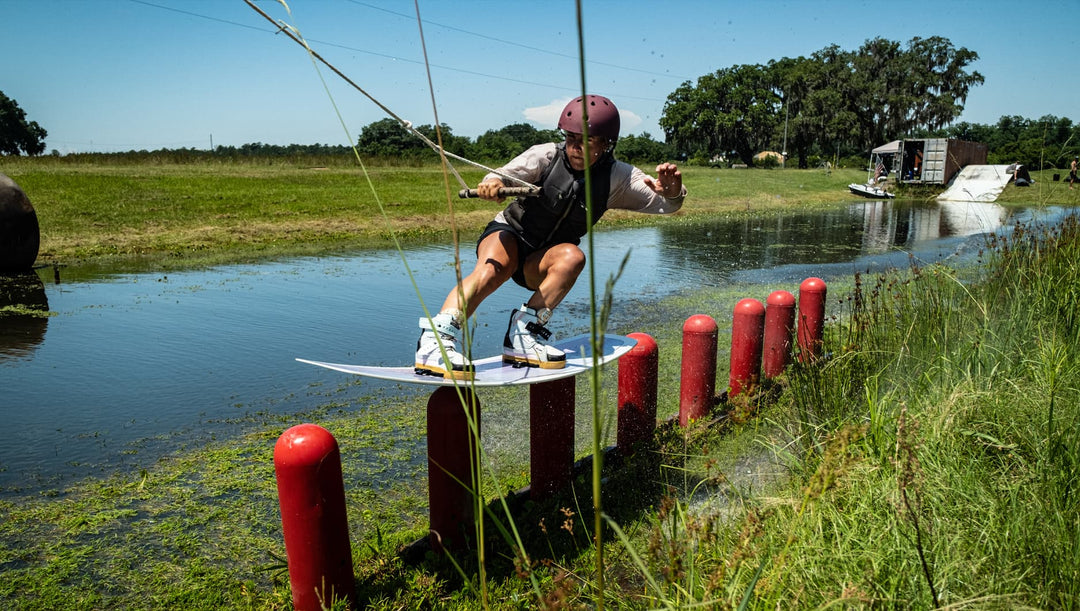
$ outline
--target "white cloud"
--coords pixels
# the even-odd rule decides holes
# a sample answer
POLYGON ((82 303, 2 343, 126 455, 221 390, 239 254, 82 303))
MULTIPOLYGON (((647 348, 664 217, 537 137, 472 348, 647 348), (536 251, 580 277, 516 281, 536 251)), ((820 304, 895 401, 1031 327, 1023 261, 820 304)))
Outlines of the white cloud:
MULTIPOLYGON (((525 108, 522 113, 526 120, 536 125, 538 129, 554 129, 557 124, 561 111, 573 98, 568 97, 551 100, 547 105, 525 108)), ((643 123, 640 116, 630 111, 619 108, 621 128, 620 132, 624 135, 629 133, 643 123)))
POLYGON ((621 127, 620 126, 620 132, 623 136, 632 133, 631 131, 641 125, 643 121, 642 121, 641 117, 631 111, 621 109, 619 110, 621 127))
POLYGON ((569 97, 560 99, 555 99, 543 106, 525 108, 522 114, 529 121, 537 125, 538 129, 553 129, 557 124, 559 116, 562 110, 573 98, 569 97))

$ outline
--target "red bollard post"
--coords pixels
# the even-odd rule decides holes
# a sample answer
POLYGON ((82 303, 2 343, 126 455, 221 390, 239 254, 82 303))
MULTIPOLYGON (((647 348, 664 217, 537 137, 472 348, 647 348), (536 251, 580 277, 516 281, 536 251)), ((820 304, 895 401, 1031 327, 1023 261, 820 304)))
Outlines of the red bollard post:
POLYGON ((766 379, 771 379, 780 375, 790 362, 795 322, 795 298, 789 291, 779 290, 769 295, 766 304, 763 356, 763 369, 766 379))
POLYGON ((825 312, 825 304, 827 289, 825 282, 818 278, 812 277, 806 279, 801 283, 799 293, 797 338, 801 362, 808 362, 820 356, 823 335, 825 312))
POLYGON ((699 314, 689 317, 683 327, 683 338, 680 389, 680 407, 679 420, 681 426, 686 427, 691 420, 698 420, 709 414, 714 401, 715 395, 717 348, 717 324, 711 316, 699 314))
POLYGON ((427 435, 428 447, 430 539, 432 548, 437 554, 447 550, 463 549, 472 536, 475 515, 473 492, 476 488, 476 466, 475 459, 480 429, 480 403, 469 387, 442 386, 433 392, 427 404, 427 435), (468 407, 476 426, 476 437, 472 433, 463 400, 468 407))
POLYGON ((288 429, 279 437, 274 450, 274 461, 289 574, 294 608, 300 611, 316 611, 329 606, 334 599, 346 599, 354 605, 354 581, 339 449, 336 440, 327 430, 314 424, 301 424, 288 429))
POLYGON ((543 499, 567 486, 572 478, 574 456, 576 377, 570 377, 530 385, 530 497, 534 500, 543 499))
POLYGON ((658 386, 658 346, 652 337, 644 333, 632 333, 627 336, 637 340, 637 344, 619 359, 617 408, 618 412, 616 445, 619 452, 625 456, 630 454, 634 445, 650 438, 655 428, 658 386))
POLYGON ((759 383, 762 358, 765 311, 765 306, 756 299, 747 298, 739 301, 734 308, 730 360, 729 396, 738 395, 759 383))

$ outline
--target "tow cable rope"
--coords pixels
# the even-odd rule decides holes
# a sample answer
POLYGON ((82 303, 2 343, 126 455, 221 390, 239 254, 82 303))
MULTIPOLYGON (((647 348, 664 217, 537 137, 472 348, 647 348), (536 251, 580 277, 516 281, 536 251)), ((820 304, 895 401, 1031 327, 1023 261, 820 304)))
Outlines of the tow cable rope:
MULTIPOLYGON (((246 4, 276 27, 278 33, 283 33, 294 42, 306 49, 310 56, 320 62, 373 103, 410 133, 418 138, 435 152, 494 174, 501 178, 521 185, 526 188, 513 194, 536 194, 540 189, 532 184, 446 150, 413 127, 412 122, 402 118, 386 106, 311 48, 304 40, 295 33, 295 28, 281 20, 275 19, 254 4, 253 0, 245 0, 246 4)), ((469 186, 451 164, 447 162, 447 166, 462 187, 462 195, 470 191, 469 186)))

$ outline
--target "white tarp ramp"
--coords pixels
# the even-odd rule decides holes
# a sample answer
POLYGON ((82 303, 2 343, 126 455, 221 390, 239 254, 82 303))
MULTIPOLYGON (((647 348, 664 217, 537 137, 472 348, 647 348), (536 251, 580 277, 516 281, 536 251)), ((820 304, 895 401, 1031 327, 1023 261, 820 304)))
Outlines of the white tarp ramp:
POLYGON ((953 180, 947 190, 937 197, 937 201, 984 202, 994 202, 1012 177, 1011 173, 1007 171, 1008 165, 968 165, 961 170, 953 180))

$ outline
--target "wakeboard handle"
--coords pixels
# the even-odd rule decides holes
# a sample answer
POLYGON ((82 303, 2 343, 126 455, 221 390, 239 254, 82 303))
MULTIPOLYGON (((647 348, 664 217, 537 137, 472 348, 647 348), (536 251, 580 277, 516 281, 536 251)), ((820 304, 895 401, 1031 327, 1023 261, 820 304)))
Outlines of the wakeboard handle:
MULTIPOLYGON (((503 187, 498 190, 498 195, 500 198, 520 196, 528 196, 538 194, 541 190, 537 187, 503 187)), ((458 194, 459 198, 463 199, 472 198, 477 198, 478 194, 476 189, 461 189, 458 194)))

